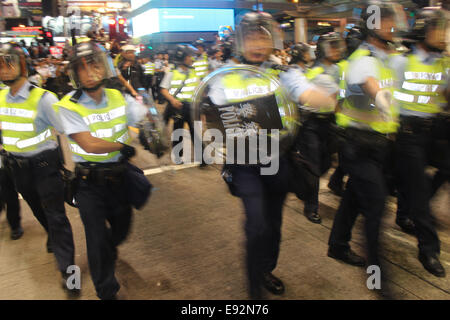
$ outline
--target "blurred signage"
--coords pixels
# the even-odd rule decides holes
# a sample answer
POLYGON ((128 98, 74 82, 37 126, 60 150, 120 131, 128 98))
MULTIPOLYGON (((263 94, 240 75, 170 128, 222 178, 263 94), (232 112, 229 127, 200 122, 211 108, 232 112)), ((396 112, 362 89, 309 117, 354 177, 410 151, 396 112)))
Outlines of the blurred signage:
POLYGON ((61 58, 63 53, 63 48, 58 46, 50 46, 49 49, 51 55, 57 58, 61 58))
POLYGON ((12 18, 16 18, 20 17, 25 18, 29 18, 35 21, 40 21, 42 14, 42 0, 2 0, 3 14, 5 17, 12 18))

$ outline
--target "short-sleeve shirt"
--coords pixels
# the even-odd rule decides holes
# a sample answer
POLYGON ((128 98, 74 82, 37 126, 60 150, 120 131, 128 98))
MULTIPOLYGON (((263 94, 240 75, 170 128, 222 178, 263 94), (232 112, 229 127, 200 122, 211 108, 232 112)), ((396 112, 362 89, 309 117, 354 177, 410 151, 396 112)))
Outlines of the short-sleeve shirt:
MULTIPOLYGON (((58 114, 61 120, 62 125, 64 129, 64 133, 68 136, 72 134, 83 132, 90 132, 90 129, 84 121, 80 114, 64 108, 59 108, 58 114)), ((136 126, 138 122, 144 118, 147 113, 147 108, 143 105, 139 103, 132 97, 126 94, 124 97, 127 104, 126 107, 127 125, 132 127, 136 126)), ((99 109, 107 107, 107 101, 105 93, 103 94, 101 102, 98 104, 84 91, 77 102, 87 108, 94 109, 99 109)), ((73 154, 73 158, 74 162, 86 162, 83 158, 77 155, 73 154)), ((120 155, 117 155, 116 157, 103 161, 104 162, 118 162, 120 155)), ((68 94, 73 95, 75 91, 68 94)))

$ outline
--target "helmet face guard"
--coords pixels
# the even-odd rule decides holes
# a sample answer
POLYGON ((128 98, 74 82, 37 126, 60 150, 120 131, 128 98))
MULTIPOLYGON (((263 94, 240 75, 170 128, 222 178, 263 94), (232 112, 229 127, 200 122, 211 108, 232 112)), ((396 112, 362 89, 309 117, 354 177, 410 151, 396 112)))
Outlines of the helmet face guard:
POLYGON ((115 69, 111 65, 110 60, 104 52, 97 52, 92 54, 76 58, 68 64, 69 74, 72 84, 75 89, 95 89, 102 85, 104 80, 114 77, 116 74, 115 69))
POLYGON ((12 84, 16 81, 21 77, 28 77, 28 72, 26 60, 25 53, 21 48, 13 44, 7 43, 0 46, 0 81, 8 85, 12 84))
MULTIPOLYGON (((246 57, 250 53, 254 53, 254 57, 263 59, 261 56, 269 56, 273 49, 279 47, 280 37, 280 33, 275 22, 270 14, 263 12, 251 12, 244 15, 244 16, 236 29, 236 37, 235 42, 237 54, 242 57, 246 57)), ((247 57, 246 60, 250 60, 247 57)))
POLYGON ((362 29, 365 37, 370 36, 386 44, 387 45, 399 42, 399 36, 402 32, 406 32, 408 24, 406 15, 401 4, 395 3, 393 2, 371 1, 363 13, 362 29))
POLYGON ((322 35, 319 39, 317 47, 317 55, 318 59, 326 59, 331 62, 335 63, 341 60, 344 56, 346 49, 345 41, 341 37, 339 34, 335 33, 328 34, 322 35))

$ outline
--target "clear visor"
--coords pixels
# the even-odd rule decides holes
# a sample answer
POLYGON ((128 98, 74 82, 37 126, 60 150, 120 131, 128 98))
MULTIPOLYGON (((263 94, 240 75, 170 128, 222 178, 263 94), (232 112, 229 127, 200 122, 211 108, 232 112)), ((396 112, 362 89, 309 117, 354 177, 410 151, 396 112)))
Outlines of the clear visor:
POLYGON ((344 40, 341 39, 337 40, 327 41, 322 44, 321 44, 325 53, 326 58, 330 58, 333 60, 338 60, 342 59, 346 49, 346 46, 344 40))
POLYGON ((237 27, 236 38, 236 50, 241 54, 247 51, 252 50, 272 50, 276 47, 275 44, 275 38, 273 28, 273 26, 269 24, 265 24, 263 25, 241 26, 237 27))
POLYGON ((17 78, 21 71, 20 66, 20 57, 16 55, 0 55, 0 81, 4 81, 13 80, 17 78))
POLYGON ((83 57, 78 58, 77 60, 69 64, 69 75, 73 85, 75 89, 84 88, 89 88, 94 87, 104 80, 116 76, 115 70, 109 58, 103 53, 99 53, 94 55, 83 57))
POLYGON ((0 69, 4 68, 13 69, 18 67, 20 63, 19 64, 20 60, 19 56, 15 55, 0 55, 0 69))

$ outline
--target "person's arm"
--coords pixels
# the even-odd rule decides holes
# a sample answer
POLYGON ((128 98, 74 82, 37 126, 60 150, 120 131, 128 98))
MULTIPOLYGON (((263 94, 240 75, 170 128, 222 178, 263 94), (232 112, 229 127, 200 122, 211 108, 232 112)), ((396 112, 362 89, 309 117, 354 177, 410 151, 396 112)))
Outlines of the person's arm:
POLYGON ((333 108, 337 101, 324 90, 322 90, 309 82, 305 76, 300 70, 296 69, 291 69, 290 71, 284 72, 280 75, 280 79, 282 84, 287 90, 289 95, 292 100, 306 106, 319 109, 324 108, 333 108))
POLYGON ((161 87, 160 90, 161 94, 168 100, 171 105, 177 108, 181 108, 183 104, 178 100, 171 95, 167 89, 161 87))
POLYGON ((138 96, 138 94, 131 85, 122 75, 120 72, 117 72, 118 79, 119 79, 122 84, 126 87, 134 97, 138 96))
POLYGON ((170 89, 172 77, 173 77, 173 73, 171 72, 166 72, 163 79, 162 80, 160 86, 160 91, 163 96, 168 100, 171 105, 177 108, 181 108, 182 106, 182 102, 181 102, 171 95, 168 90, 170 89))
POLYGON ((125 146, 123 144, 116 142, 111 142, 92 136, 90 132, 87 131, 83 132, 75 133, 68 136, 77 143, 82 149, 88 153, 99 154, 107 153, 119 151, 125 146))

